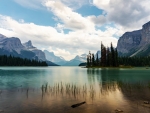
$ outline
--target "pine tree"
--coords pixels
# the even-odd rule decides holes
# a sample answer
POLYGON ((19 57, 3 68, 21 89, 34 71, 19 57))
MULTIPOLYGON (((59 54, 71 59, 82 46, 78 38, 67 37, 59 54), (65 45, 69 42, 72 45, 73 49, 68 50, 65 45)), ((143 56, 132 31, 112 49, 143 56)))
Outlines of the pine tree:
POLYGON ((90 66, 89 57, 89 55, 87 55, 87 66, 90 66))
POLYGON ((106 64, 106 48, 102 43, 101 41, 101 66, 104 66, 105 68, 106 64))
POLYGON ((98 53, 97 51, 96 63, 97 66, 99 66, 99 60, 98 53))
POLYGON ((111 64, 114 68, 115 64, 115 53, 112 43, 111 44, 111 64))
POLYGON ((106 63, 109 68, 110 64, 110 51, 108 47, 107 50, 107 58, 106 59, 107 63, 106 63))
POLYGON ((89 65, 91 66, 92 65, 92 61, 91 52, 89 50, 89 65))
POLYGON ((119 66, 118 61, 118 52, 116 47, 115 52, 115 63, 116 61, 115 66, 118 67, 119 66))
POLYGON ((92 56, 92 66, 95 66, 95 58, 93 53, 92 56))

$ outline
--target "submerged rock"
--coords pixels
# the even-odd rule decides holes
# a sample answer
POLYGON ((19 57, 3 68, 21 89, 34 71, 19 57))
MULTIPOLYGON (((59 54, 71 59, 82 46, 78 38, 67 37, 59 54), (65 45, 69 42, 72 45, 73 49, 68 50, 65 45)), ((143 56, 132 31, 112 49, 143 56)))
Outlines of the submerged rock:
POLYGON ((118 109, 116 109, 115 112, 117 113, 124 112, 122 110, 118 109))
POLYGON ((148 101, 144 101, 144 104, 150 104, 150 102, 148 101))

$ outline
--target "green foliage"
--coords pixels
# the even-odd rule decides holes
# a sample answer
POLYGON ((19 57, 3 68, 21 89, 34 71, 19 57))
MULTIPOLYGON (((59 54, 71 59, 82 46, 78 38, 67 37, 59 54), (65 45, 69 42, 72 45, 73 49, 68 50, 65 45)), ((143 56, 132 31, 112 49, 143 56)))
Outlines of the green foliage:
POLYGON ((42 61, 39 61, 27 59, 25 57, 25 59, 18 57, 14 57, 10 55, 10 56, 9 56, 4 55, 0 56, 0 66, 48 66, 46 62, 42 61))
POLYGON ((102 43, 101 41, 101 66, 105 66, 104 67, 108 64, 105 63, 107 63, 106 58, 107 54, 106 53, 106 48, 102 43))
POLYGON ((111 42, 111 48, 109 49, 108 47, 106 50, 106 48, 102 43, 101 41, 101 57, 99 60, 98 55, 98 53, 96 58, 96 60, 93 53, 91 57, 91 53, 89 51, 89 55, 87 57, 87 67, 95 66, 110 67, 118 67, 119 66, 118 61, 118 53, 116 48, 114 51, 114 48, 111 42))
POLYGON ((150 56, 146 57, 119 57, 118 60, 119 65, 130 66, 134 66, 138 67, 143 66, 150 66, 150 56))

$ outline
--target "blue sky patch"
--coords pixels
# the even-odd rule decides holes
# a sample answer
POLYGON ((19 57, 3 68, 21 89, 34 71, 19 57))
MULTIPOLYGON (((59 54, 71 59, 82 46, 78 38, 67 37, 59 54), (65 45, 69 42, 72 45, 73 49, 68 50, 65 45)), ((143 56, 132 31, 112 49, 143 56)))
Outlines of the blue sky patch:
POLYGON ((55 26, 55 22, 53 18, 54 16, 53 14, 45 9, 45 10, 32 9, 23 7, 18 4, 15 2, 11 0, 1 0, 0 3, 1 1, 0 6, 0 14, 7 16, 9 16, 13 18, 14 19, 20 21, 18 20, 23 19, 25 22, 30 23, 30 22, 33 23, 37 24, 37 25, 52 26, 54 27, 55 26))
POLYGON ((83 15, 81 16, 83 16, 96 15, 94 16, 102 15, 103 11, 104 10, 98 9, 98 8, 94 6, 89 4, 90 5, 85 5, 75 11, 81 14, 83 15))

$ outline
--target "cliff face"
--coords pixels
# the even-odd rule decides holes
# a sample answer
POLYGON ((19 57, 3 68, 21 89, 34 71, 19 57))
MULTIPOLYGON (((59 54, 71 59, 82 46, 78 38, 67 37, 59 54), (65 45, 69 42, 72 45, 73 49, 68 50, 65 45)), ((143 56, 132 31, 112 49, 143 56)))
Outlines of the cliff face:
POLYGON ((150 22, 147 22, 149 23, 144 24, 141 30, 131 31, 133 32, 127 32, 121 36, 119 40, 118 41, 117 47, 119 54, 119 55, 124 56, 133 56, 138 55, 142 56, 142 52, 146 52, 144 51, 148 52, 147 50, 150 44, 150 22))
POLYGON ((150 44, 150 22, 147 23, 142 26, 142 39, 140 45, 141 46, 145 46, 143 45, 147 44, 145 45, 150 44))
POLYGON ((121 36, 120 39, 119 38, 117 46, 118 52, 120 52, 124 54, 129 53, 131 49, 136 49, 140 44, 142 36, 141 34, 141 30, 136 30, 138 31, 129 32, 125 32, 127 33, 123 34, 122 38, 121 36))
POLYGON ((39 60, 44 61, 46 61, 47 60, 45 56, 45 53, 41 50, 40 50, 33 46, 31 40, 29 40, 29 41, 23 44, 25 48, 35 53, 39 60))

